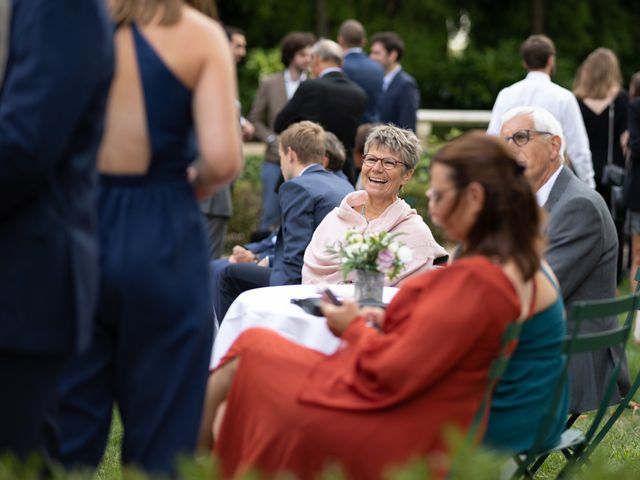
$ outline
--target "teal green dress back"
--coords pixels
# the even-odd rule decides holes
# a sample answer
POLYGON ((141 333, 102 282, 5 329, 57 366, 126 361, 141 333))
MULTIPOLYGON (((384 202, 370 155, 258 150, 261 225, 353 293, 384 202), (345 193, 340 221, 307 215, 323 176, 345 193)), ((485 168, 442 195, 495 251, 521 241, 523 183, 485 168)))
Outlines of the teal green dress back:
MULTIPOLYGON (((488 427, 483 442, 487 446, 503 451, 514 453, 524 452, 531 448, 550 403, 560 374, 564 364, 564 357, 561 352, 562 343, 566 334, 566 327, 562 297, 558 285, 543 267, 542 270, 558 291, 558 300, 526 321, 523 326, 518 344, 506 370, 494 393, 491 405, 488 427)), ((567 384, 555 415, 555 420, 541 448, 550 448, 557 443, 564 429, 568 413, 569 390, 567 384)))

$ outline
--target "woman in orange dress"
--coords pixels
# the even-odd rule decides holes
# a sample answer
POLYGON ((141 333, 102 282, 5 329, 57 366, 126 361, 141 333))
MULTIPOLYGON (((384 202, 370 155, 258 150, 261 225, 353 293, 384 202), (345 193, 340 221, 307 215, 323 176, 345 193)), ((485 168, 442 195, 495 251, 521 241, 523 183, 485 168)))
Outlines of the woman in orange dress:
POLYGON ((446 268, 418 275, 406 281, 386 311, 359 308, 355 302, 346 300, 342 306, 322 305, 330 329, 343 339, 343 346, 333 355, 325 355, 290 342, 271 331, 257 328, 247 330, 238 338, 211 378, 208 405, 216 415, 214 425, 206 425, 215 437, 214 452, 219 456, 225 477, 233 477, 254 468, 268 475, 287 470, 300 478, 312 478, 330 463, 342 464, 349 478, 375 479, 415 458, 447 452, 443 433, 449 425, 465 431, 472 421, 486 389, 489 364, 499 355, 502 333, 508 324, 526 319, 540 299, 535 297, 541 251, 540 212, 521 168, 500 140, 478 133, 467 134, 445 146, 433 159, 431 188, 427 193, 431 217, 462 249, 461 258, 446 268), (380 329, 370 327, 371 321, 379 325, 380 329))

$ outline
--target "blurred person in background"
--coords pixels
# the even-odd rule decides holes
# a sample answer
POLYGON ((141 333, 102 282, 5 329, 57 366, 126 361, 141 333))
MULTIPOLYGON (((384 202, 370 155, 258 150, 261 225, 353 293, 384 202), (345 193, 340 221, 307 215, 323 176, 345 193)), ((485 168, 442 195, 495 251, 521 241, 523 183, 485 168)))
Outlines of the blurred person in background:
POLYGON ((618 241, 617 281, 620 282, 623 276, 623 251, 625 243, 624 233, 625 207, 619 204, 620 199, 612 199, 612 190, 610 185, 603 181, 603 171, 608 162, 624 168, 625 162, 623 149, 626 145, 628 136, 627 121, 628 97, 622 86, 622 77, 618 60, 614 52, 606 48, 598 48, 589 55, 578 69, 574 83, 573 90, 578 102, 589 140, 595 177, 596 189, 603 197, 613 215, 618 241))
MULTIPOLYGON (((229 220, 233 213, 231 185, 223 185, 212 195, 200 201, 200 209, 204 218, 209 246, 209 255, 211 260, 218 259, 222 255, 229 220)), ((237 27, 226 25, 224 29, 236 67, 243 62, 247 53, 246 47, 247 43, 244 31, 237 27)), ((236 100, 241 131, 244 140, 249 140, 253 137, 255 129, 253 124, 241 115, 241 106, 239 100, 236 100)))
POLYGON ((401 128, 410 129, 416 133, 417 117, 420 101, 420 93, 417 83, 414 78, 405 71, 400 64, 405 50, 405 44, 401 37, 395 32, 378 32, 371 39, 370 58, 381 65, 384 71, 379 110, 379 121, 383 123, 390 123, 401 128))
POLYGON ((274 123, 277 115, 291 98, 301 83, 306 80, 311 58, 310 48, 315 41, 315 36, 308 32, 291 32, 282 39, 280 46, 281 54, 281 61, 285 68, 282 72, 276 73, 265 78, 261 81, 253 103, 249 117, 255 128, 255 137, 262 141, 266 144, 265 156, 261 169, 262 209, 259 227, 260 231, 270 231, 280 224, 280 209, 277 190, 281 176, 278 146, 278 136, 274 130, 274 123))
POLYGON ((51 449, 67 467, 98 466, 107 442, 114 402, 120 413, 124 430, 122 461, 153 472, 172 473, 177 454, 194 452, 208 371, 213 329, 213 314, 210 302, 207 245, 197 199, 211 194, 214 189, 232 180, 242 168, 242 161, 232 57, 222 28, 205 13, 210 2, 195 0, 113 0, 109 2, 115 25, 116 70, 108 102, 105 131, 98 158, 99 181, 98 214, 102 269, 100 297, 91 348, 67 365, 60 385, 59 446, 51 449))
POLYGON ((355 181, 355 169, 350 155, 358 125, 366 108, 367 98, 365 91, 347 77, 342 69, 343 61, 343 52, 339 45, 331 40, 323 39, 312 45, 310 70, 314 78, 301 84, 291 99, 277 116, 274 125, 276 132, 282 132, 291 124, 306 120, 318 123, 327 131, 334 133, 340 140, 347 150, 348 154, 343 170, 353 185, 355 181))
POLYGON ((0 398, 0 456, 8 452, 22 458, 45 449, 45 414, 55 408, 57 383, 65 362, 73 352, 87 350, 98 294, 98 249, 95 204, 95 162, 104 124, 105 108, 114 66, 113 32, 104 0, 59 0, 16 0, 0 5, 0 25, 0 50, 5 49, 6 69, 0 79, 0 377, 3 386, 0 398))
MULTIPOLYGON (((629 90, 630 101, 628 111, 629 149, 629 181, 626 186, 625 196, 626 204, 628 208, 627 217, 632 240, 631 259, 631 291, 635 290, 636 286, 635 277, 636 270, 640 267, 640 72, 636 72, 632 77, 629 90)), ((636 320, 634 336, 636 342, 640 344, 640 321, 636 320)))
POLYGON ((368 97, 367 106, 361 121, 365 123, 379 121, 379 112, 384 72, 381 65, 367 56, 363 49, 366 44, 366 33, 362 24, 354 19, 348 19, 341 24, 338 34, 337 42, 344 51, 344 60, 343 69, 346 75, 363 89, 368 97))

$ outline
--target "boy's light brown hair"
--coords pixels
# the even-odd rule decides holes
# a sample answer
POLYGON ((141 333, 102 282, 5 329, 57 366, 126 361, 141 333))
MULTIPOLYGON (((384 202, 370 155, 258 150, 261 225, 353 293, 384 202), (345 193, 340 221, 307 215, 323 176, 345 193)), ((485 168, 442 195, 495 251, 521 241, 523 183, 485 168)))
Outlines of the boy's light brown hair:
POLYGON ((325 152, 326 140, 325 131, 319 124, 309 121, 302 121, 293 124, 280 134, 279 140, 282 151, 286 152, 289 147, 297 154, 298 161, 302 164, 321 163, 325 152))

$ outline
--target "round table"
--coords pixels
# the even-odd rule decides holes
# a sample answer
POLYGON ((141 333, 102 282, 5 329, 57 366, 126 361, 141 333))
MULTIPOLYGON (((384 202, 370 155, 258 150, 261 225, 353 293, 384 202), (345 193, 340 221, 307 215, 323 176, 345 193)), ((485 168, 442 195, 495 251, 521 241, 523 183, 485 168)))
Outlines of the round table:
MULTIPOLYGON (((284 337, 308 347, 327 354, 333 353, 338 347, 341 340, 332 334, 326 325, 325 318, 308 314, 298 306, 291 303, 291 299, 319 296, 317 285, 286 285, 249 290, 241 294, 230 307, 218 331, 214 342, 210 367, 215 368, 239 335, 245 330, 252 327, 261 327, 274 330, 284 337)), ((343 285, 330 285, 331 290, 339 297, 353 297, 354 287, 351 283, 343 285)), ((399 289, 394 287, 384 287, 383 301, 388 304, 399 289)))

